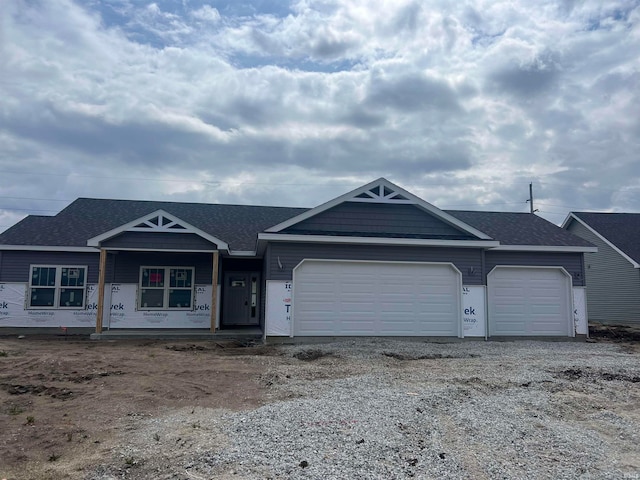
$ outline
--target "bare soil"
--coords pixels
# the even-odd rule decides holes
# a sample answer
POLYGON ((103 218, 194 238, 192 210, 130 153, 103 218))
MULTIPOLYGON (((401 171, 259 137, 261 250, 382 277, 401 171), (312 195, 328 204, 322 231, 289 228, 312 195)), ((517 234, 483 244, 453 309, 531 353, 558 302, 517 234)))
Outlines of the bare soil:
POLYGON ((259 406, 266 401, 264 385, 260 380, 265 368, 262 356, 271 352, 270 347, 239 347, 232 343, 144 341, 97 342, 56 337, 15 339, 0 339, 0 478, 15 479, 25 478, 42 479, 83 478, 82 472, 86 466, 99 464, 110 457, 123 433, 135 418, 156 416, 169 410, 186 407, 193 409, 200 407, 235 411, 259 406))
MULTIPOLYGON (((285 355, 283 347, 203 341, 91 341, 77 338, 45 337, 14 338, 0 338, 0 480, 24 479, 203 478, 183 467, 194 455, 212 451, 229 443, 220 426, 228 412, 249 411, 278 400, 307 395, 303 388, 313 389, 314 382, 356 376, 373 369, 416 378, 428 368, 431 382, 451 381, 452 375, 466 375, 464 382, 474 382, 468 393, 493 391, 501 380, 488 376, 480 378, 478 372, 501 368, 508 372, 519 365, 512 359, 482 358, 456 350, 415 355, 392 350, 382 350, 378 361, 364 361, 334 354, 312 346, 285 355)), ((570 362, 560 368, 546 366, 544 356, 524 360, 552 373, 557 383, 543 385, 557 397, 551 413, 562 418, 577 416, 582 423, 587 413, 606 408, 631 425, 640 426, 637 406, 640 399, 640 370, 602 370, 570 362), (567 389, 567 381, 576 383, 580 388, 567 389)), ((632 446, 636 440, 611 434, 611 450, 601 454, 621 457, 620 463, 633 479, 640 470, 640 457, 632 446)), ((640 344, 617 332, 614 343, 603 337, 590 341, 616 344, 615 350, 634 359, 640 354, 640 344)), ((603 427, 602 436, 610 435, 611 429, 603 427)), ((524 382, 521 387, 534 389, 524 382)), ((238 478, 233 471, 228 478, 238 478)))

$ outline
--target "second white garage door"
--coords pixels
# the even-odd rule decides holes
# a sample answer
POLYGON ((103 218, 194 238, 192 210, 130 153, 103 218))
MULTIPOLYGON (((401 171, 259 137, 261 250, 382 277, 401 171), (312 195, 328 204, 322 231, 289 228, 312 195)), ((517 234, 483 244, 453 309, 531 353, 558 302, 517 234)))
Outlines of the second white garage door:
POLYGON ((461 336, 461 274, 452 264, 305 260, 294 269, 293 280, 293 332, 295 336, 461 336))
POLYGON ((572 309, 572 283, 570 275, 561 267, 519 267, 497 266, 488 274, 488 296, 489 336, 574 336, 572 309))

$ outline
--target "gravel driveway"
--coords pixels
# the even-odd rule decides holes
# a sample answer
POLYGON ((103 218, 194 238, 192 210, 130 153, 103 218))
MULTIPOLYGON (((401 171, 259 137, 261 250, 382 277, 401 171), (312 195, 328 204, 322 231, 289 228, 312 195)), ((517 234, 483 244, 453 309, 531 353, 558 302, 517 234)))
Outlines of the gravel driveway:
POLYGON ((435 343, 368 340, 315 345, 277 347, 271 355, 255 357, 268 365, 263 380, 273 400, 260 408, 237 413, 202 408, 175 410, 162 417, 135 419, 118 455, 131 460, 126 468, 115 470, 104 464, 88 478, 243 478, 326 479, 330 478, 513 479, 640 479, 640 349, 634 344, 559 342, 489 342, 435 343))

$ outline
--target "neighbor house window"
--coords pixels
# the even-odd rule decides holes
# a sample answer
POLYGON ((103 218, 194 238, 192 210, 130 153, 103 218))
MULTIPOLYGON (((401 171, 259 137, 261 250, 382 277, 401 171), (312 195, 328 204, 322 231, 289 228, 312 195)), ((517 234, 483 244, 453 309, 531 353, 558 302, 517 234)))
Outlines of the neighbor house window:
POLYGON ((138 304, 140 309, 174 309, 193 310, 194 285, 194 268, 190 267, 155 267, 142 266, 140 272, 140 278, 138 304))
POLYGON ((30 271, 28 308, 37 308, 83 309, 85 305, 87 266, 39 265, 31 265, 30 271))

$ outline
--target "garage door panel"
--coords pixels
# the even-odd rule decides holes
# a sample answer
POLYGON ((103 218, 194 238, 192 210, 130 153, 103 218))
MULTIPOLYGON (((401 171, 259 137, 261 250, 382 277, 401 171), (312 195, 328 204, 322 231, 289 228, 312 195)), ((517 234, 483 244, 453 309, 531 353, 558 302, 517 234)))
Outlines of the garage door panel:
POLYGON ((461 282, 459 272, 449 265, 371 262, 324 261, 305 261, 296 268, 294 275, 294 335, 400 335, 404 336, 419 335, 442 335, 457 336, 460 329, 461 282), (332 305, 319 315, 317 306, 325 303, 332 305), (330 271, 332 288, 328 288, 325 282, 330 271), (316 291, 309 287, 318 284, 322 286, 316 291), (320 274, 323 281, 317 282, 313 279, 320 274), (303 295, 298 294, 302 287, 303 295), (315 307, 309 310, 308 304, 315 307))
POLYGON ((333 284, 312 282, 311 282, 300 285, 298 285, 296 289, 298 295, 305 294, 310 293, 308 294, 325 293, 332 293, 335 289, 333 284))
POLYGON ((489 334, 494 336, 503 335, 532 335, 564 336, 571 335, 571 280, 560 268, 510 267, 496 267, 488 276, 489 334))
POLYGON ((357 315, 365 316, 370 317, 375 314, 374 310, 371 307, 371 303, 341 302, 341 311, 349 315, 351 318, 357 315))
POLYGON ((545 305, 535 304, 530 306, 530 309, 532 316, 554 316, 557 318, 558 315, 562 314, 563 308, 562 310, 562 305, 557 304, 553 305, 545 305))

